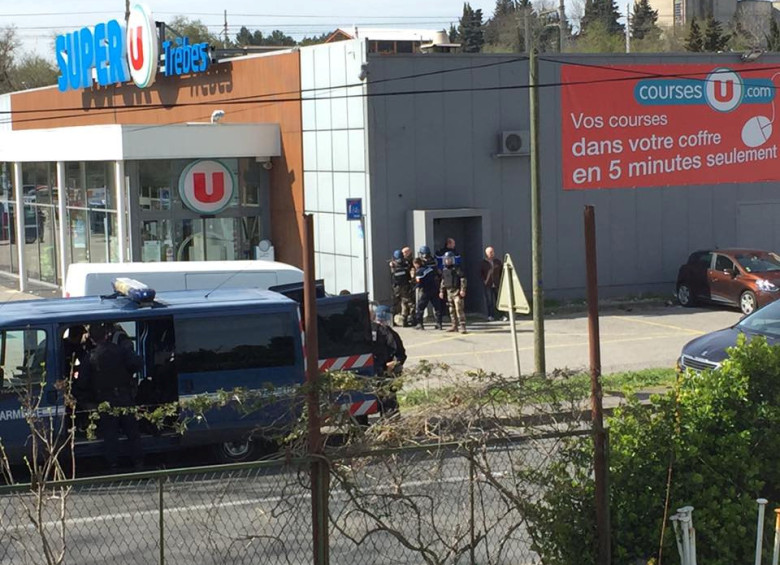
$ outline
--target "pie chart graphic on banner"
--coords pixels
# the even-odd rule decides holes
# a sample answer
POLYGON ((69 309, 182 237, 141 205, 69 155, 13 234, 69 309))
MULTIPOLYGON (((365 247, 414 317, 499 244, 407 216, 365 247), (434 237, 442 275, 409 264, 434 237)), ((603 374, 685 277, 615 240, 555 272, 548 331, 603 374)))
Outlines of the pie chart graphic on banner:
POLYGON ((753 148, 761 146, 768 141, 771 136, 773 127, 770 119, 765 116, 755 116, 746 121, 743 127, 741 135, 743 143, 747 146, 753 148))

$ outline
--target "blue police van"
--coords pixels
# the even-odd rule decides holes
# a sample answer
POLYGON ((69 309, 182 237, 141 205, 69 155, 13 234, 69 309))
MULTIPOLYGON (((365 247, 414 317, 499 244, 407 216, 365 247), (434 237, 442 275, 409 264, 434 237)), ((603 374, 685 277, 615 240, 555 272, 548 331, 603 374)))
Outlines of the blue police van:
MULTIPOLYGON (((174 421, 188 420, 184 433, 175 426, 148 426, 142 440, 145 454, 196 446, 212 447, 222 461, 238 461, 253 458, 268 431, 291 425, 302 407, 298 386, 305 381, 304 346, 298 300, 303 294, 294 285, 275 292, 254 289, 220 288, 211 292, 183 291, 161 293, 152 299, 153 293, 131 291, 111 296, 10 302, 0 305, 0 441, 11 463, 18 463, 30 452, 31 432, 26 416, 33 407, 38 418, 69 418, 64 402, 62 383, 72 376, 70 360, 66 359, 65 340, 72 329, 98 323, 111 325, 130 342, 143 361, 143 369, 136 374, 138 394, 135 401, 141 411, 163 405, 180 407, 174 421), (272 392, 274 400, 250 411, 235 404, 213 404, 197 419, 187 409, 187 398, 209 398, 237 389, 272 392)), ((354 295, 317 298, 320 368, 350 370, 365 374, 372 374, 372 339, 367 295, 354 295)), ((351 391, 332 399, 356 417, 378 411, 376 397, 351 391)), ((76 457, 102 455, 102 439, 86 433, 79 424, 75 442, 76 457)), ((81 412, 76 392, 76 419, 81 412)))

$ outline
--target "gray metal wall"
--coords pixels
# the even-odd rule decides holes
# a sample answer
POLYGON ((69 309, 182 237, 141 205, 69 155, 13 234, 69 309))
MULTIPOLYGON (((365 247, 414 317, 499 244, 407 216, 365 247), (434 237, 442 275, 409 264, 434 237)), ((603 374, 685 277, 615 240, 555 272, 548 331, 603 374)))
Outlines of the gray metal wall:
MULTIPOLYGON (((501 131, 529 129, 527 62, 517 55, 439 55, 370 56, 368 121, 375 294, 382 301, 390 296, 383 259, 405 242, 407 209, 483 207, 491 212, 492 239, 498 255, 511 253, 526 291, 530 295, 530 202, 528 157, 494 158, 501 131)), ((757 209, 780 209, 780 191, 777 183, 734 184, 601 190, 563 191, 561 187, 561 95, 559 85, 541 88, 541 167, 545 295, 564 299, 584 296, 585 281, 582 214, 584 204, 596 206, 600 295, 672 294, 678 267, 691 251, 701 247, 738 245, 767 247, 769 240, 780 251, 780 218, 770 214, 758 215, 757 209)), ((706 55, 671 54, 594 56, 549 54, 540 60, 540 84, 558 85, 561 61, 614 65, 695 63, 740 65, 738 54, 706 55)), ((762 57, 761 63, 780 64, 780 55, 762 57)))

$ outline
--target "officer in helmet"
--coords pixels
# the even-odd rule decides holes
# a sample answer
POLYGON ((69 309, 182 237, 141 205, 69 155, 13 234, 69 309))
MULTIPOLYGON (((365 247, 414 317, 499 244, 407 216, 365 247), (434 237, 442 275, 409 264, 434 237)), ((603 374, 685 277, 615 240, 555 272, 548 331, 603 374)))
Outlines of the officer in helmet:
POLYGON ((382 385, 387 389, 378 394, 380 414, 391 414, 398 411, 398 404, 396 395, 397 389, 391 382, 401 374, 404 363, 407 357, 402 339, 391 327, 392 316, 389 307, 380 305, 375 307, 372 312, 373 358, 375 375, 383 380, 382 385))
MULTIPOLYGON (((432 269, 436 291, 435 300, 431 300, 426 309, 428 318, 434 318, 440 321, 443 316, 444 302, 438 299, 438 294, 441 282, 441 272, 437 260, 432 253, 428 245, 422 245, 418 251, 418 256, 423 262, 423 267, 432 269)), ((421 298, 418 293, 418 303, 421 298)))
POLYGON ((467 333, 464 303, 466 293, 467 283, 466 279, 461 269, 455 262, 455 253, 451 251, 445 251, 443 258, 444 268, 442 272, 442 279, 440 289, 440 298, 447 301, 452 325, 448 332, 456 332, 460 329, 463 334, 467 333))
POLYGON ((411 264, 405 256, 402 250, 398 249, 393 252, 393 259, 389 262, 393 293, 393 314, 400 314, 401 319, 399 325, 406 326, 411 324, 413 316, 412 301, 413 289, 411 275, 411 264))

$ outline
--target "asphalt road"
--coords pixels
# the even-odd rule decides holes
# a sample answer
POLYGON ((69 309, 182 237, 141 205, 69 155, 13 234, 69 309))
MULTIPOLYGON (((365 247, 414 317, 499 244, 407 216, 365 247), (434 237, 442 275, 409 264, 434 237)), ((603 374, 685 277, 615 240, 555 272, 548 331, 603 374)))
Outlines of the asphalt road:
MULTIPOLYGON (((418 454, 349 462, 346 473, 359 486, 355 499, 336 481, 332 481, 330 513, 338 527, 330 527, 331 562, 341 564, 417 564, 423 562, 421 555, 378 526, 379 521, 412 545, 420 546, 447 563, 468 562, 466 547, 470 539, 469 466, 463 457, 434 457, 418 454), (451 547, 457 547, 462 558, 455 560, 451 547)), ((311 562, 311 502, 306 487, 306 469, 277 468, 173 478, 163 483, 165 563, 206 565, 263 563, 270 565, 311 562)), ((159 562, 160 547, 159 483, 151 479, 75 488, 67 497, 66 564, 91 565, 145 565, 159 562)), ((477 562, 496 565, 519 565, 535 562, 523 520, 477 470, 473 492, 477 562)), ((24 515, 23 500, 15 495, 0 496, 0 564, 44 563, 39 556, 40 540, 24 515)), ((545 464, 557 445, 552 439, 520 447, 491 449, 487 454, 492 476, 510 490, 516 489, 517 466, 534 467, 545 464)), ((57 499, 49 499, 44 514, 45 530, 57 546, 57 499)))
MULTIPOLYGON (((603 310, 600 316, 601 357, 603 373, 661 367, 673 367, 684 344, 698 336, 732 325, 742 317, 737 310, 706 308, 684 308, 676 305, 603 310)), ((423 360, 445 363, 458 370, 481 370, 508 375, 515 374, 511 334, 508 322, 487 322, 478 319, 468 325, 469 333, 464 335, 434 330, 431 323, 425 331, 397 327, 407 350, 409 367, 423 360)), ((574 369, 587 368, 589 359, 587 315, 585 311, 567 314, 547 314, 545 321, 545 347, 547 371, 566 368, 574 369)), ((522 316, 516 321, 521 370, 525 374, 534 371, 534 346, 533 323, 529 316, 522 316)))

